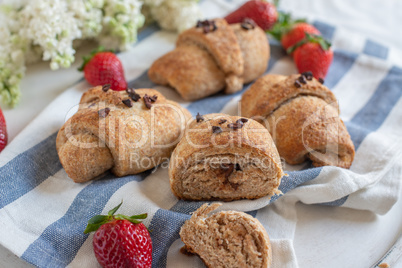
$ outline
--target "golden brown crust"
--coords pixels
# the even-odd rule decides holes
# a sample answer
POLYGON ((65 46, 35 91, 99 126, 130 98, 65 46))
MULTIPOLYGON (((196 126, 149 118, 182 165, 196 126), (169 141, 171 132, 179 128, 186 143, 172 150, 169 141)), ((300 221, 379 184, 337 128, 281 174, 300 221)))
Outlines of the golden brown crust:
POLYGON ((228 25, 224 19, 214 19, 217 29, 204 34, 202 27, 198 28, 194 27, 184 32, 178 37, 176 49, 161 57, 153 63, 148 72, 150 79, 157 84, 168 85, 174 87, 185 100, 196 100, 213 94, 225 88, 225 93, 229 94, 241 90, 244 82, 249 82, 262 74, 266 69, 269 59, 269 45, 265 33, 258 27, 248 30, 241 28, 240 24, 228 25))
POLYGON ((244 67, 243 68, 244 62, 236 36, 227 22, 223 19, 214 19, 217 29, 206 34, 203 31, 203 27, 194 27, 187 30, 180 34, 176 43, 176 47, 191 45, 195 45, 206 50, 211 54, 222 71, 226 74, 234 74, 240 77, 243 73, 244 67))
POLYGON ((278 153, 268 131, 260 124, 253 120, 248 120, 241 129, 234 130, 228 127, 229 124, 234 123, 242 117, 230 116, 222 114, 205 114, 203 122, 192 121, 187 128, 185 134, 173 152, 169 168, 169 174, 172 191, 178 198, 188 200, 220 200, 227 201, 246 198, 251 199, 259 198, 268 195, 279 193, 278 189, 283 173, 278 153), (213 133, 212 127, 221 127, 222 133, 213 133))
POLYGON ((244 71, 242 76, 244 80, 244 83, 248 83, 261 76, 265 71, 267 69, 270 55, 270 49, 266 34, 261 28, 257 27, 247 30, 241 27, 241 24, 232 24, 230 25, 234 32, 236 36, 239 43, 244 61, 244 71))
POLYGON ((128 107, 122 101, 130 98, 124 90, 119 92, 111 90, 103 92, 102 87, 98 86, 87 91, 82 96, 79 110, 64 125, 59 132, 56 141, 56 146, 60 160, 68 175, 76 182, 84 182, 94 178, 110 168, 118 176, 124 176, 130 174, 136 174, 152 168, 168 158, 183 132, 186 120, 191 117, 190 113, 179 105, 166 99, 158 91, 151 89, 137 89, 136 93, 142 97, 136 102, 132 101, 132 107, 128 107), (146 108, 143 96, 158 96, 151 109, 146 108), (106 108, 110 109, 109 115, 103 117, 99 115, 99 111, 106 108))
POLYGON ((242 114, 263 122, 270 132, 281 156, 290 164, 301 164, 307 157, 312 160, 314 166, 332 165, 347 168, 351 166, 354 156, 354 146, 345 125, 339 117, 339 109, 334 95, 329 89, 314 79, 303 84, 299 87, 295 87, 295 82, 301 75, 292 75, 288 77, 276 75, 267 75, 257 80, 243 96, 241 102, 242 114))
POLYGON ((265 229, 259 221, 246 213, 234 211, 226 211, 218 212, 210 216, 207 215, 221 205, 216 203, 209 206, 205 204, 195 211, 190 219, 185 222, 180 231, 180 236, 185 245, 185 251, 198 255, 201 258, 207 267, 240 267, 267 268, 271 266, 272 260, 272 251, 269 237, 265 229))
POLYGON ((326 87, 314 78, 306 84, 304 84, 300 87, 296 87, 295 84, 296 80, 301 76, 297 74, 286 76, 269 74, 264 76, 259 79, 243 94, 242 101, 242 115, 253 118, 254 117, 266 117, 285 102, 300 95, 305 95, 316 96, 323 99, 328 103, 334 103, 336 106, 337 100, 333 93, 326 87))
POLYGON ((182 46, 164 55, 153 63, 148 72, 150 79, 155 83, 175 88, 178 92, 185 100, 190 101, 196 100, 216 93, 225 87, 225 74, 219 69, 214 60, 207 51, 200 49, 195 46, 182 46))

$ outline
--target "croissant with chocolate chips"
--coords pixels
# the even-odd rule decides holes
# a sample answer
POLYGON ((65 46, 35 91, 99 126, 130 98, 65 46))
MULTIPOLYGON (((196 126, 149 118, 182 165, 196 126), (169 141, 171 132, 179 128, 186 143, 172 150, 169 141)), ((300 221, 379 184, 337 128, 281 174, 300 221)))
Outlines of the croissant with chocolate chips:
POLYGON ((110 169, 116 176, 123 176, 131 174, 136 174, 154 167, 169 157, 183 132, 187 119, 191 118, 191 114, 175 102, 168 100, 156 90, 150 89, 142 89, 122 91, 115 91, 99 86, 86 91, 81 98, 79 109, 61 128, 56 139, 56 146, 60 161, 68 176, 75 182, 85 182, 94 178, 110 169))
POLYGON ((242 89, 244 83, 250 82, 263 74, 268 64, 270 51, 267 37, 263 30, 250 21, 237 24, 228 25, 224 19, 215 19, 211 21, 199 22, 196 27, 190 29, 179 35, 175 49, 160 58, 153 63, 148 72, 149 77, 154 83, 174 87, 185 100, 196 100, 213 94, 225 88, 225 93, 233 93, 242 89))
POLYGON ((220 200, 227 201, 241 199, 254 199, 269 195, 280 193, 278 189, 283 173, 279 155, 268 131, 260 124, 254 120, 222 114, 210 114, 203 116, 197 116, 196 120, 192 121, 186 129, 185 134, 173 152, 169 165, 169 173, 171 189, 179 199, 190 200, 220 200))
POLYGON ((308 72, 301 75, 282 76, 278 75, 267 75, 257 80, 244 94, 241 101, 242 116, 250 117, 262 123, 267 127, 273 138, 280 154, 289 164, 299 164, 310 158, 314 166, 320 166, 331 165, 346 168, 350 167, 354 158, 355 150, 349 134, 343 122, 339 117, 339 111, 337 101, 334 95, 328 88, 312 77, 312 73, 308 72))

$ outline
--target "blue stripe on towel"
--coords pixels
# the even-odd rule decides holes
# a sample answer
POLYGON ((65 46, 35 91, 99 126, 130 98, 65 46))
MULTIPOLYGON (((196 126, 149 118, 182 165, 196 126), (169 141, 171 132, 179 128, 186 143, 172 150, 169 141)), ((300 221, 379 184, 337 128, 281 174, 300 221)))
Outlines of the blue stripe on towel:
POLYGON ((356 149, 358 148, 364 139, 369 133, 378 129, 383 123, 402 95, 401 84, 402 86, 402 69, 397 67, 393 67, 379 85, 375 92, 366 104, 346 125, 351 136, 356 149))
POLYGON ((389 50, 388 48, 378 43, 371 40, 367 40, 364 47, 363 52, 364 53, 368 55, 376 57, 382 59, 387 59, 389 50))
POLYGON ((141 30, 138 34, 137 39, 137 43, 133 44, 136 45, 154 33, 161 30, 159 26, 155 23, 148 25, 147 27, 141 30))
POLYGON ((191 202, 179 200, 170 210, 159 209, 155 214, 153 218, 149 227, 151 231, 151 236, 153 243, 153 256, 152 267, 166 267, 167 259, 167 254, 169 249, 173 242, 180 238, 179 233, 181 227, 187 219, 191 218, 190 213, 198 209, 204 202, 191 202))
POLYGON ((85 229, 87 221, 93 216, 101 213, 104 207, 110 198, 119 188, 132 181, 141 181, 149 175, 149 172, 145 172, 138 175, 132 176, 128 176, 117 179, 114 175, 108 173, 102 178, 93 182, 85 187, 75 198, 68 210, 63 217, 48 226, 44 231, 28 248, 22 256, 22 259, 37 266, 44 267, 64 267, 72 261, 80 248, 89 235, 83 233, 85 229))
POLYGON ((325 81, 325 85, 329 88, 331 89, 336 86, 336 85, 347 72, 348 72, 355 62, 358 56, 358 54, 352 52, 341 50, 335 50, 334 53, 333 61, 330 67, 327 75, 325 81))
POLYGON ((314 21, 313 24, 313 26, 317 28, 320 32, 323 37, 329 41, 331 41, 333 38, 336 28, 333 26, 324 22, 320 21, 314 21))
MULTIPOLYGON (((356 150, 361 144, 366 136, 372 132, 377 130, 383 123, 402 95, 402 91, 399 85, 402 85, 402 69, 397 67, 393 67, 382 81, 371 98, 361 110, 353 117, 351 121, 345 123, 350 134, 356 150)), ((334 206, 341 206, 347 201, 348 196, 347 196, 331 202, 320 203, 321 205, 334 206)))
POLYGON ((138 77, 131 81, 129 81, 128 86, 130 88, 152 88, 156 86, 156 84, 151 81, 148 76, 148 70, 146 70, 138 77))
POLYGON ((285 51, 277 40, 272 39, 271 41, 270 39, 270 57, 268 67, 266 72, 265 73, 265 74, 270 71, 277 61, 281 59, 282 58, 287 57, 287 55, 286 51, 285 51))
POLYGON ((17 156, 2 167, 0 169, 0 209, 16 200, 33 189, 49 177, 53 175, 62 168, 57 154, 55 142, 57 134, 56 132, 38 144, 17 156))
MULTIPOLYGON (((320 173, 322 169, 322 167, 317 167, 319 168, 311 168, 303 170, 297 171, 287 171, 285 172, 289 175, 283 177, 280 184, 279 189, 284 194, 291 190, 295 188, 299 185, 306 182, 316 178, 320 173)), ((280 197, 280 195, 276 195, 271 198, 270 203, 271 203, 276 200, 280 197)))

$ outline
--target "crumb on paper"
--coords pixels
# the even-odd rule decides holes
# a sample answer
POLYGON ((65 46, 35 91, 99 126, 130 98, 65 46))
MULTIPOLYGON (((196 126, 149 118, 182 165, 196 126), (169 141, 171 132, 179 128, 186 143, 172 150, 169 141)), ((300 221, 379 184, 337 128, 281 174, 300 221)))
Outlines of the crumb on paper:
POLYGON ((390 268, 390 265, 387 263, 382 263, 378 265, 378 267, 383 268, 390 268))

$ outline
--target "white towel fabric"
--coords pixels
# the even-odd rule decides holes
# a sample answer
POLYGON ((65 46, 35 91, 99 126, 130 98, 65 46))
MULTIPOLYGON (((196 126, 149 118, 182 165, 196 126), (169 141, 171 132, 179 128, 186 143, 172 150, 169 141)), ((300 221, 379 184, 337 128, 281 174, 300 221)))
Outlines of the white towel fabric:
MULTIPOLYGON (((106 213, 123 199, 124 203, 120 211, 127 214, 148 213, 148 218, 143 222, 152 230, 153 250, 153 267, 202 267, 202 262, 198 258, 185 256, 178 252, 182 244, 178 234, 181 224, 203 203, 178 201, 170 191, 167 169, 159 168, 138 175, 116 178, 110 173, 106 173, 102 179, 82 184, 76 184, 68 178, 59 161, 55 147, 55 138, 58 130, 74 112, 82 93, 90 86, 85 82, 80 82, 55 99, 44 111, 9 144, 0 156, 0 243, 28 262, 40 267, 96 267, 97 263, 92 250, 92 235, 84 235, 83 231, 89 218, 97 214, 106 213)), ((356 148, 356 157, 350 170, 334 167, 312 168, 308 163, 297 166, 284 165, 290 176, 284 178, 280 187, 285 196, 271 198, 267 197, 256 200, 244 200, 224 203, 221 210, 231 209, 248 212, 261 221, 271 237, 274 267, 299 267, 294 245, 297 216, 296 207, 299 202, 306 204, 322 204, 318 209, 334 206, 371 211, 377 214, 383 214, 390 210, 397 200, 401 186, 402 164, 401 160, 402 144, 402 77, 401 58, 397 61, 389 55, 402 55, 402 52, 336 26, 320 21, 314 21, 314 25, 334 44, 334 60, 325 83, 337 96, 341 110, 341 116, 348 128, 356 148)), ((155 85, 147 79, 146 71, 153 61, 173 48, 176 35, 151 26, 140 33, 139 41, 131 51, 120 54, 130 86, 138 87, 154 87, 167 97, 180 103, 191 111, 193 115, 220 112, 236 114, 238 102, 244 90, 234 95, 218 95, 192 103, 184 102, 174 90, 155 85)), ((290 74, 296 72, 293 62, 284 52, 277 42, 271 41, 271 62, 266 73, 290 74)), ((223 16, 243 1, 205 1, 200 4, 207 17, 223 16)), ((367 256, 367 264, 373 264, 377 256, 367 256)))

